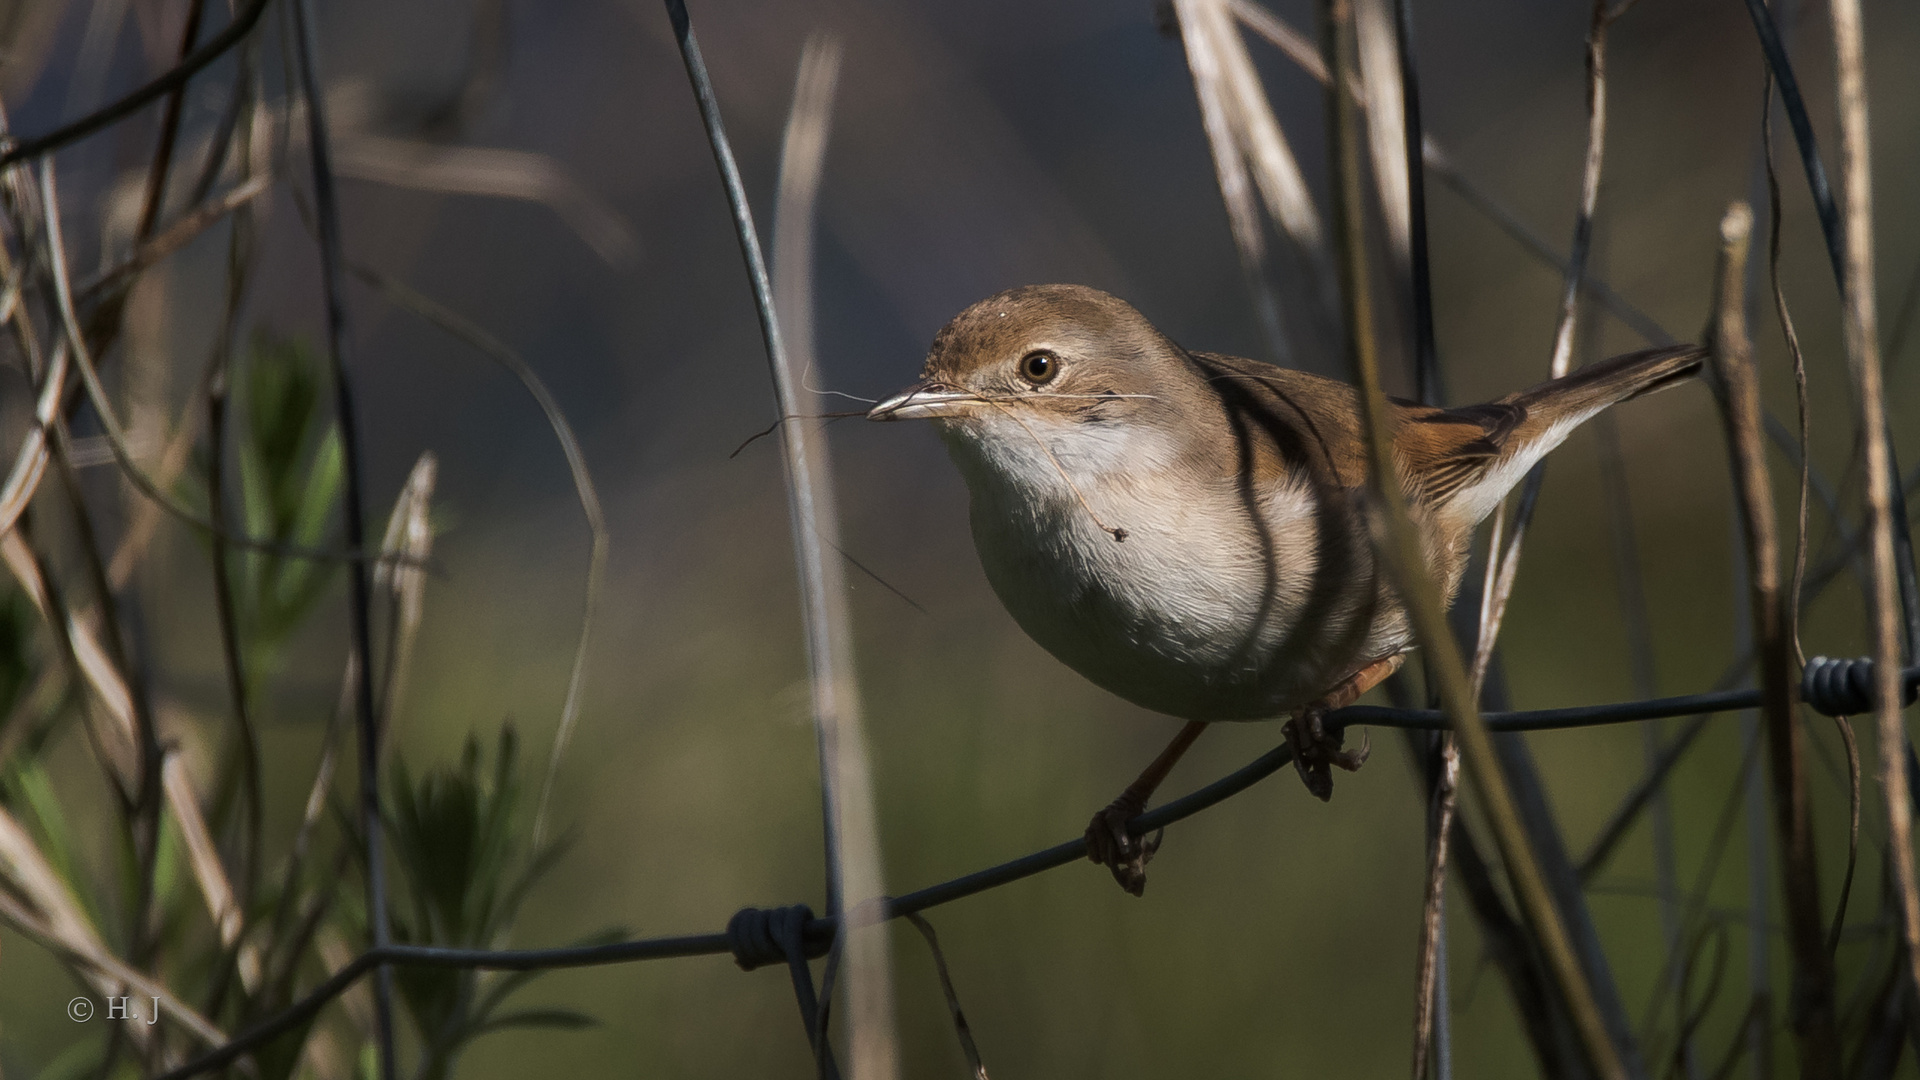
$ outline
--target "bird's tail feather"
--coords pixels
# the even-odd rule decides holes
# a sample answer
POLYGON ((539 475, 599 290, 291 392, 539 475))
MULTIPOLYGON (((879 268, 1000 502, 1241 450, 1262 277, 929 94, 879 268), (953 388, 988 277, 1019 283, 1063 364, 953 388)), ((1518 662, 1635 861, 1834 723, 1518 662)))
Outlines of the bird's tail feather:
MULTIPOLYGON (((1453 513, 1474 524, 1484 519, 1533 465, 1558 445, 1581 424, 1613 404, 1673 385, 1699 372, 1707 352, 1700 347, 1685 345, 1649 349, 1607 359, 1560 378, 1512 394, 1491 405, 1453 411, 1457 413, 1481 412, 1510 417, 1514 425, 1498 437, 1499 451, 1475 462, 1461 454, 1457 477, 1440 500, 1453 513)), ((1444 465, 1431 469, 1428 481, 1431 487, 1435 477, 1449 475, 1444 465)))
POLYGON ((1697 374, 1708 352, 1703 347, 1692 345, 1669 345, 1629 353, 1591 364, 1559 379, 1548 381, 1510 395, 1504 400, 1527 409, 1528 422, 1549 426, 1568 419, 1582 420, 1611 405, 1666 388, 1697 374))

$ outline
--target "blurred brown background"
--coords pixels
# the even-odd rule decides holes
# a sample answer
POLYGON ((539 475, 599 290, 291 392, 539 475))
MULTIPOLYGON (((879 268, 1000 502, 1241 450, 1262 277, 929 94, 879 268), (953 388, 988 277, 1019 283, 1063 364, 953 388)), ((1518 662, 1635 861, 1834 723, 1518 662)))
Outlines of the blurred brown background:
MULTIPOLYGON (((519 349, 557 392, 607 500, 613 543, 585 706, 554 807, 577 843, 523 920, 515 945, 555 944, 611 924, 642 935, 717 930, 743 904, 821 903, 818 790, 778 450, 770 440, 727 455, 775 417, 756 325, 722 194, 663 10, 644 1, 505 3, 499 65, 485 81, 487 0, 322 4, 320 35, 335 123, 367 135, 547 154, 612 221, 532 203, 343 181, 348 250, 472 318, 519 349)), ((821 199, 817 387, 875 398, 913 379, 932 333, 966 303, 1015 284, 1071 280, 1119 293, 1185 345, 1270 359, 1236 262, 1182 52, 1144 2, 703 1, 691 9, 764 230, 798 54, 812 31, 838 33, 846 48, 821 199)), ((1321 806, 1287 773, 1169 832, 1144 900, 1123 896, 1098 867, 1071 866, 932 912, 986 1063, 996 1077, 1376 1077, 1407 1068, 1422 860, 1421 798, 1400 737, 1375 731, 1373 761, 1321 806)), ((847 551, 926 610, 851 574, 888 883, 901 892, 1071 837, 1172 731, 1171 723, 1098 692, 1025 639, 986 587, 965 528, 965 492, 929 430, 846 421, 832 427, 847 551)), ((580 612, 588 537, 550 433, 517 384, 468 348, 354 286, 349 315, 375 511, 382 515, 422 449, 441 457, 438 560, 414 674, 393 728, 399 754, 425 765, 511 717, 544 763, 580 612)), ((1683 339, 1703 325, 1719 212, 1755 191, 1761 61, 1740 4, 1646 0, 1612 30, 1608 158, 1595 271, 1683 339)), ((1480 184, 1561 248, 1571 234, 1584 133, 1584 4, 1421 4, 1418 41, 1428 130, 1480 184)), ((492 1036, 462 1067, 465 1076, 803 1076, 807 1055, 785 975, 710 957, 553 974, 529 995, 596 1013, 597 1030, 492 1036)), ((1736 583, 1727 467, 1709 394, 1694 386, 1619 412, 1662 694, 1704 690, 1734 655, 1736 583)), ((1514 703, 1538 708, 1634 697, 1592 436, 1582 431, 1555 457, 1504 639, 1514 703)), ((1429 186, 1439 343, 1454 403, 1489 398, 1544 376, 1561 280, 1452 192, 1429 186)), ((180 5, 136 0, 90 70, 81 60, 94 7, 85 0, 0 2, 1 86, 15 131, 38 132, 135 83, 176 40, 180 5)), ((1911 178, 1920 157, 1920 13, 1905 3, 1867 4, 1883 329, 1893 336, 1920 257, 1911 178)), ((1852 444, 1834 287, 1797 164, 1786 159, 1784 280, 1809 354, 1818 463, 1837 476, 1852 444)), ((166 529, 144 589, 161 698, 217 714, 222 692, 203 553, 166 529)), ((143 391, 164 402, 184 395, 217 319, 221 243, 204 239, 142 286, 135 350, 163 376, 143 391)), ((290 830, 334 693, 345 623, 339 609, 311 630, 266 714, 272 821, 290 830)), ((1567 843, 1578 851, 1642 769, 1641 732, 1622 727, 1532 737, 1567 843)), ((1458 903, 1451 919, 1458 1076, 1492 1079, 1535 1074, 1506 991, 1458 903)), ((1630 1010, 1637 1018, 1663 959, 1645 828, 1615 858, 1591 902, 1630 1010)), ((0 933, 0 1027, 22 1062, 45 1062, 71 1039, 65 976, 23 941, 0 933)), ((319 337, 314 249, 281 190, 248 308, 253 324, 319 337)), ((923 944, 894 927, 903 1076, 959 1076, 964 1070, 923 944)), ((1736 718, 1722 718, 1687 758, 1672 787, 1681 880, 1691 888, 1739 755, 1736 718)), ((1271 48, 1252 41, 1270 96, 1316 191, 1326 188, 1322 90, 1271 48)), ((127 126, 59 156, 68 211, 95 204, 150 154, 148 128, 127 126)), ((1826 11, 1796 3, 1791 43, 1821 136, 1835 146, 1826 11)), ((1176 772, 1169 794, 1209 781, 1278 742, 1277 725, 1244 725, 1208 737, 1176 772)), ((1843 579, 1812 609, 1808 653, 1864 652, 1859 592, 1843 579)), ((1920 370, 1908 341, 1888 356, 1889 399, 1905 467, 1920 459, 1920 370)), ((1814 776, 1822 854, 1836 881, 1846 802, 1827 730, 1814 776)), ((1712 884, 1735 929, 1727 982, 1745 986, 1747 864, 1737 839, 1712 884)), ((1757 329, 1770 407, 1793 415, 1785 352, 1770 318, 1757 329)), ((1731 989, 1700 1035, 1714 1061, 1740 1014, 1731 989)), ((223 99, 207 78, 188 97, 187 124, 210 124, 223 99)), ((1592 314, 1603 353, 1642 343, 1615 320, 1592 314)), ((1877 856, 1869 846, 1856 911, 1877 911, 1877 856)), ((1311 33, 1312 6, 1291 0, 1272 10, 1311 33)), ((89 767, 76 737, 54 759, 73 775, 89 767)), ((1334 355, 1296 362, 1340 375, 1334 355)), ((1860 969, 1843 945, 1843 992, 1860 969)))

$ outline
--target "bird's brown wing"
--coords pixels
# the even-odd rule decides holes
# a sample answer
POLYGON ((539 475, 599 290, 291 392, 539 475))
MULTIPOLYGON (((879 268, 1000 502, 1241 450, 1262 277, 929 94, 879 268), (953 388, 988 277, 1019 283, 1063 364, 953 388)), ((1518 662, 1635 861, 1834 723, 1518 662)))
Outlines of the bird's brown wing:
POLYGON ((1522 429, 1529 413, 1525 407, 1505 400, 1447 410, 1395 400, 1398 419, 1393 447, 1410 495, 1418 501, 1433 505, 1442 504, 1464 489, 1473 486, 1505 455, 1516 433, 1522 429))
MULTIPOLYGON (((1343 487, 1358 487, 1366 483, 1367 457, 1358 411, 1358 394, 1350 385, 1321 376, 1236 357, 1199 353, 1191 355, 1228 408, 1230 422, 1242 412, 1271 430, 1275 457, 1266 467, 1282 469, 1310 466, 1343 487)), ((1523 406, 1501 402, 1445 410, 1394 399, 1396 460, 1410 498, 1436 505, 1480 478, 1506 448, 1509 438, 1528 414, 1523 406)))
MULTIPOLYGON (((1394 398, 1395 421, 1394 452, 1406 493, 1417 503, 1439 508, 1491 477, 1509 485, 1580 422, 1613 403, 1666 387, 1696 372, 1705 353, 1693 346, 1668 346, 1615 357, 1491 402, 1444 410, 1394 398), (1502 463, 1518 464, 1521 472, 1492 470, 1502 463)), ((1347 384, 1311 374, 1218 354, 1194 353, 1190 356, 1227 407, 1230 422, 1253 420, 1267 430, 1273 453, 1255 467, 1280 473, 1304 464, 1341 485, 1355 487, 1366 483, 1367 465, 1356 390, 1347 384)), ((1478 498, 1467 500, 1483 511, 1492 504, 1478 498)))
POLYGON ((1357 393, 1350 385, 1324 377, 1243 358, 1209 353, 1188 354, 1226 411, 1229 428, 1256 434, 1255 475, 1262 480, 1280 480, 1302 468, 1339 486, 1356 487, 1364 484, 1367 469, 1364 445, 1360 439, 1357 393))

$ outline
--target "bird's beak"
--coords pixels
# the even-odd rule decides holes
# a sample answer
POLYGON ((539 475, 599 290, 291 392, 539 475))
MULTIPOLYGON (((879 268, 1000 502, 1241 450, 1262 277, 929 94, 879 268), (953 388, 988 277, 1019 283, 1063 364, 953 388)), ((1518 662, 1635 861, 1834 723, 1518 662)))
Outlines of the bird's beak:
POLYGON ((984 401, 979 396, 969 391, 955 389, 934 380, 923 380, 876 405, 867 413, 867 419, 879 421, 956 417, 973 412, 984 401))

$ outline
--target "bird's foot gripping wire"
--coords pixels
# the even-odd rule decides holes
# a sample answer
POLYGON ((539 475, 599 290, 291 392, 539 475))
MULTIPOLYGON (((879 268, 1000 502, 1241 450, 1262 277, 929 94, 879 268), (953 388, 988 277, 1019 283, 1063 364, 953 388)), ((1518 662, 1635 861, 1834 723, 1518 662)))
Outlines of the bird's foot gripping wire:
POLYGON ((1160 846, 1162 830, 1148 835, 1135 835, 1128 831, 1128 823, 1145 810, 1145 800, 1128 791, 1093 816, 1086 833, 1089 860, 1108 867, 1116 882, 1127 892, 1136 897, 1143 895, 1146 878, 1145 868, 1160 846))
POLYGON ((1369 756, 1370 745, 1364 738, 1360 746, 1351 750, 1344 748, 1344 729, 1329 730, 1324 722, 1329 709, 1324 702, 1317 702, 1303 709, 1294 719, 1287 722, 1283 730, 1293 751, 1294 763, 1307 789, 1321 801, 1329 801, 1332 794, 1331 766, 1336 766, 1350 772, 1357 771, 1369 756))

